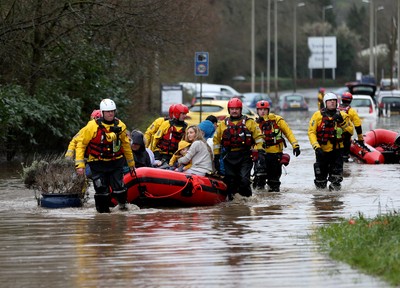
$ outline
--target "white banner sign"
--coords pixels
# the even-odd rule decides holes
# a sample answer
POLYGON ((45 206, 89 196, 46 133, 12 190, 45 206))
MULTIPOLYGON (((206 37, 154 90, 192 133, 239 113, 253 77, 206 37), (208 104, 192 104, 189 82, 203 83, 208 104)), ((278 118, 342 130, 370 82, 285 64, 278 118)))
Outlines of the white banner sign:
POLYGON ((309 59, 308 66, 309 69, 329 69, 337 67, 337 56, 336 37, 308 37, 308 45, 311 52, 311 55, 309 59))

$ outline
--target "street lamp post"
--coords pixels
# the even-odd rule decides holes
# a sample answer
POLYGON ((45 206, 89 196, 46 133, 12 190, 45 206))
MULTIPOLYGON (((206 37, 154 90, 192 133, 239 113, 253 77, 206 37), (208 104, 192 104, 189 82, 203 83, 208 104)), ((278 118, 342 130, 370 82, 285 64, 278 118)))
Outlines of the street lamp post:
POLYGON ((251 17, 251 92, 255 92, 255 0, 252 0, 251 17))
POLYGON ((323 7, 322 15, 323 21, 323 29, 322 46, 322 73, 323 83, 325 83, 325 11, 329 9, 332 9, 333 7, 332 5, 328 5, 323 7))
POLYGON ((271 41, 270 34, 271 36, 270 29, 271 23, 270 18, 271 4, 271 0, 268 0, 268 13, 267 17, 268 21, 267 34, 268 43, 267 41, 267 93, 269 96, 270 92, 270 51, 271 41))
POLYGON ((374 27, 374 5, 373 0, 363 0, 362 2, 370 5, 369 8, 369 55, 369 75, 372 76, 373 76, 374 72, 374 64, 373 51, 373 47, 374 31, 373 33, 374 27))
POLYGON ((373 52, 374 58, 374 76, 377 77, 378 75, 378 70, 377 55, 378 51, 377 46, 378 45, 377 40, 377 28, 378 24, 377 17, 377 12, 378 12, 385 9, 384 8, 383 6, 380 6, 375 9, 375 13, 374 17, 375 21, 374 34, 374 54, 373 52))
POLYGON ((293 30, 293 47, 294 45, 293 52, 293 92, 296 92, 297 86, 297 7, 301 7, 305 6, 305 3, 303 2, 299 3, 295 3, 294 8, 293 30))

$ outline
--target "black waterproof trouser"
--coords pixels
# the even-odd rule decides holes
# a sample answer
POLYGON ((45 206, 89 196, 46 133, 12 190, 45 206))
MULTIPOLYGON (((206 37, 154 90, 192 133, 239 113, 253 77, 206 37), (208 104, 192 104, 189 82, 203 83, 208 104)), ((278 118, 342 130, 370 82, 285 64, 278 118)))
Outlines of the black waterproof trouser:
MULTIPOLYGON (((108 161, 93 161, 88 163, 90 167, 92 174, 92 178, 94 186, 95 192, 95 196, 96 208, 100 207, 100 211, 101 210, 105 210, 101 207, 104 207, 111 204, 110 199, 110 188, 114 198, 121 204, 125 204, 127 196, 127 191, 125 186, 123 182, 123 167, 125 162, 123 157, 119 159, 108 161)), ((107 210, 102 212, 108 212, 107 210)))
POLYGON ((314 182, 317 189, 322 189, 326 188, 328 180, 331 184, 331 190, 340 190, 341 184, 343 180, 343 149, 335 149, 329 152, 324 152, 320 157, 316 157, 316 162, 314 165, 315 178, 314 182))
POLYGON ((227 153, 223 160, 225 170, 225 174, 224 181, 227 186, 228 197, 232 200, 233 194, 239 193, 240 195, 248 197, 252 196, 251 182, 250 178, 251 174, 251 170, 253 166, 250 149, 245 151, 231 151, 227 153))

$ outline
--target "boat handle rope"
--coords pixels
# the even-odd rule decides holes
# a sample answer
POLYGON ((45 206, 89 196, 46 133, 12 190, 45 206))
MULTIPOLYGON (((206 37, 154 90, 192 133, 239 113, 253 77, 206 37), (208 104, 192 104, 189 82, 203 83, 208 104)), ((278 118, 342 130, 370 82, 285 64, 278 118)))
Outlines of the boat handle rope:
MULTIPOLYGON (((149 198, 167 198, 180 193, 189 185, 189 183, 193 182, 193 178, 188 176, 186 184, 179 190, 168 195, 160 196, 155 196, 147 191, 144 192, 144 195, 149 198)), ((195 189, 199 186, 200 186, 200 192, 202 189, 201 185, 196 185, 197 186, 193 186, 192 193, 198 189, 195 189)))

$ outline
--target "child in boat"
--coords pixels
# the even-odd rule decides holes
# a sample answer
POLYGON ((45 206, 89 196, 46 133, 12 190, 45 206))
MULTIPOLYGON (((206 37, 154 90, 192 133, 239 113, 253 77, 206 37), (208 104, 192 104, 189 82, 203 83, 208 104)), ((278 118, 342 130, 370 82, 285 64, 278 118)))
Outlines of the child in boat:
POLYGON ((187 170, 192 166, 190 161, 188 164, 184 165, 179 163, 178 160, 180 158, 186 155, 191 143, 187 142, 188 141, 181 140, 178 145, 178 149, 173 155, 169 163, 169 165, 174 171, 183 172, 187 170))

